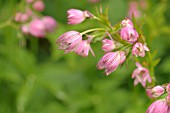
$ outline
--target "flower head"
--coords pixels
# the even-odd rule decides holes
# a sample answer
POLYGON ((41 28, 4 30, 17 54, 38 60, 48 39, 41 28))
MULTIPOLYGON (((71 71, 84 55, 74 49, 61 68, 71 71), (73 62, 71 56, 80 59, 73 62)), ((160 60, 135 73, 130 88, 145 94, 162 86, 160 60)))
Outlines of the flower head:
POLYGON ((34 2, 36 3, 33 4, 33 8, 37 11, 42 12, 45 8, 44 2, 42 0, 38 0, 34 2))
POLYGON ((137 42, 133 47, 132 50, 132 54, 136 56, 137 58, 139 56, 144 57, 145 55, 145 51, 149 51, 148 47, 145 45, 141 43, 137 42))
POLYGON ((30 24, 30 34, 36 37, 42 38, 45 37, 45 33, 46 35, 45 30, 45 26, 43 21, 39 19, 35 19, 31 21, 30 24))
POLYGON ((170 85, 169 83, 166 87, 166 92, 170 93, 170 85))
POLYGON ((103 40, 102 41, 102 45, 103 43, 102 49, 103 51, 108 52, 112 51, 116 46, 115 45, 114 41, 113 40, 105 39, 103 40))
POLYGON ((90 44, 88 40, 83 40, 77 47, 75 51, 75 53, 82 56, 83 57, 84 57, 88 56, 89 50, 91 51, 93 56, 94 56, 94 54, 91 48, 90 44))
POLYGON ((46 17, 43 17, 42 21, 44 22, 46 31, 50 32, 54 31, 55 27, 56 29, 57 24, 54 18, 53 18, 49 16, 44 16, 46 17))
POLYGON ((161 86, 154 86, 156 87, 152 88, 152 93, 153 97, 157 98, 157 97, 161 96, 164 92, 164 88, 161 86))
POLYGON ((159 100, 158 100, 152 103, 147 110, 146 113, 170 113, 168 109, 170 109, 170 108, 167 104, 165 99, 161 99, 159 100))
POLYGON ((130 19, 126 18, 127 19, 124 19, 121 23, 122 26, 127 27, 134 28, 132 21, 130 19))
POLYGON ((78 24, 82 22, 88 17, 90 17, 90 15, 88 11, 83 11, 76 9, 71 9, 67 11, 67 15, 69 16, 67 16, 68 20, 68 24, 72 24, 73 25, 78 24))
MULTIPOLYGON (((122 39, 127 41, 128 42, 132 44, 136 42, 139 36, 135 29, 127 26, 125 27, 123 27, 120 32, 121 37, 122 39)), ((129 23, 129 25, 130 25, 130 24, 129 23)))
POLYGON ((144 88, 146 85, 147 80, 149 83, 153 81, 152 80, 149 73, 149 70, 143 67, 142 66, 142 65, 137 62, 136 64, 137 68, 133 71, 132 78, 136 79, 134 81, 134 85, 138 85, 136 84, 141 83, 144 88))
POLYGON ((79 32, 75 31, 70 31, 65 33, 59 37, 56 43, 59 44, 59 49, 61 49, 65 51, 65 53, 68 53, 76 50, 77 46, 82 42, 82 36, 79 32))
POLYGON ((97 69, 98 69, 100 70, 105 69, 106 76, 107 75, 108 75, 112 72, 116 70, 119 65, 123 63, 126 59, 125 52, 123 51, 118 51, 116 52, 110 52, 105 54, 100 60, 97 65, 97 69))

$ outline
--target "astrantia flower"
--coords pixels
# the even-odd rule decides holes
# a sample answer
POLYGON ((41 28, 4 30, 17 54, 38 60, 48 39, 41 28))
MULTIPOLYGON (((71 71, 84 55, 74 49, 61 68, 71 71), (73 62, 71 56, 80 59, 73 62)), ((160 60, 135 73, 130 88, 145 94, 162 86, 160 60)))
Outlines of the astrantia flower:
POLYGON ((116 46, 115 45, 114 41, 113 40, 105 39, 103 40, 102 41, 102 45, 103 43, 102 49, 103 51, 108 52, 112 51, 116 46))
POLYGON ((91 48, 90 44, 88 40, 83 40, 77 47, 75 51, 75 53, 82 56, 83 57, 89 56, 88 55, 89 51, 89 49, 94 57, 94 54, 91 48))
POLYGON ((83 11, 76 9, 71 9, 67 11, 67 13, 68 17, 67 15, 68 20, 68 24, 72 24, 73 25, 78 24, 82 22, 88 17, 90 17, 89 12, 87 11, 83 11))
POLYGON ((42 21, 44 22, 46 31, 51 32, 53 32, 57 25, 57 24, 54 18, 53 18, 49 16, 44 16, 46 17, 43 17, 42 21))
POLYGON ((120 32, 121 37, 122 39, 127 41, 128 42, 132 44, 136 42, 139 36, 135 29, 127 26, 125 27, 123 27, 120 32))
POLYGON ((157 98, 157 97, 161 96, 164 92, 164 88, 161 86, 156 86, 152 88, 152 93, 153 97, 157 98))
POLYGON ((170 113, 170 108, 167 104, 165 99, 161 99, 156 101, 151 104, 146 112, 147 113, 170 113))
POLYGON ((137 58, 139 56, 144 57, 145 55, 145 51, 149 51, 149 48, 145 45, 141 43, 137 42, 133 47, 132 50, 132 54, 136 56, 137 58))
POLYGON ((68 53, 76 50, 77 46, 82 42, 82 36, 79 32, 75 31, 70 31, 65 33, 59 37, 56 43, 59 44, 59 49, 61 49, 65 51, 65 53, 68 53))
POLYGON ((125 52, 123 51, 118 51, 116 52, 110 52, 105 54, 100 60, 97 65, 97 69, 101 70, 104 69, 105 69, 106 76, 107 75, 108 75, 112 72, 116 70, 118 66, 122 64, 126 59, 125 52))
POLYGON ((30 34, 36 37, 42 38, 45 37, 46 32, 45 31, 45 26, 43 21, 39 19, 35 19, 31 21, 30 24, 30 28, 29 26, 30 30, 30 34))
POLYGON ((137 68, 133 71, 132 78, 136 80, 134 80, 134 85, 138 85, 136 84, 141 83, 144 88, 146 85, 147 80, 149 82, 149 84, 152 80, 149 73, 149 70, 143 67, 142 66, 142 65, 137 62, 136 64, 137 68))

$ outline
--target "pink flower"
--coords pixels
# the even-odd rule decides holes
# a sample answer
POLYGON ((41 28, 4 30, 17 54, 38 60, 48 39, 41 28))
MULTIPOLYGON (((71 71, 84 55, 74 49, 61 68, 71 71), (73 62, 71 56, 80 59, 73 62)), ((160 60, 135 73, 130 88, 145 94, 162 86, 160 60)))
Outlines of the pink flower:
MULTIPOLYGON (((130 27, 126 26, 127 27, 123 27, 120 32, 121 37, 122 39, 127 41, 128 42, 132 44, 136 42, 139 36, 135 29, 134 29, 130 27)), ((130 25, 130 24, 129 23, 129 25, 130 25)))
POLYGON ((102 45, 102 50, 106 52, 110 52, 111 51, 116 47, 114 41, 113 40, 105 39, 103 41, 102 39, 103 47, 102 45))
POLYGON ((170 108, 167 104, 165 100, 166 99, 161 99, 159 100, 158 100, 154 102, 151 104, 146 112, 147 113, 170 113, 168 109, 170 109, 170 108))
POLYGON ((157 97, 161 96, 164 92, 164 88, 160 86, 154 86, 156 87, 152 88, 152 93, 153 97, 157 98, 157 97))
POLYGON ((138 8, 138 2, 136 1, 130 1, 129 4, 128 16, 131 18, 132 18, 132 14, 134 14, 135 17, 138 18, 141 16, 141 13, 139 9, 138 8))
POLYGON ((134 85, 138 85, 136 84, 141 83, 144 88, 146 85, 147 80, 150 84, 152 81, 152 80, 149 73, 149 70, 143 67, 142 66, 142 65, 137 62, 136 64, 137 68, 133 71, 132 78, 136 80, 134 80, 134 85))
POLYGON ((166 87, 166 92, 170 93, 170 85, 169 83, 166 87))
POLYGON ((124 19, 121 23, 122 26, 127 27, 134 28, 132 21, 130 19, 126 18, 127 19, 124 19))
POLYGON ((152 94, 152 89, 148 88, 145 89, 147 90, 145 90, 148 97, 150 98, 154 98, 152 94))
POLYGON ((26 0, 26 2, 30 4, 31 3, 35 0, 26 0))
POLYGON ((28 25, 24 25, 21 27, 21 31, 25 34, 29 34, 30 33, 29 28, 29 26, 28 25))
POLYGON ((104 69, 105 69, 105 74, 108 75, 112 72, 116 70, 118 66, 122 64, 126 59, 125 52, 123 51, 119 51, 115 52, 110 52, 105 54, 100 60, 97 65, 97 69, 101 70, 104 69))
POLYGON ((101 0, 89 0, 89 2, 96 3, 100 1, 101 0))
MULTIPOLYGON (((169 106, 170 106, 170 92, 166 98, 166 101, 169 106)), ((169 108, 170 110, 170 107, 169 108)), ((169 112, 168 111, 168 113, 169 113, 169 112)))
POLYGON ((65 53, 68 53, 76 50, 77 46, 82 42, 82 36, 79 32, 75 31, 70 31, 65 33, 59 37, 56 43, 59 44, 60 44, 59 49, 61 49, 65 51, 65 53))
POLYGON ((15 21, 18 22, 25 22, 29 19, 28 15, 20 12, 19 12, 17 13, 16 13, 15 17, 15 21))
POLYGON ((53 32, 57 25, 57 24, 54 18, 53 18, 49 16, 44 16, 46 17, 43 17, 42 21, 44 22, 46 31, 51 32, 53 32))
POLYGON ((35 19, 31 21, 30 24, 30 34, 36 37, 42 38, 45 37, 46 32, 45 31, 45 26, 43 21, 39 19, 35 19))
POLYGON ((45 8, 44 2, 40 0, 38 0, 33 4, 33 8, 37 11, 42 12, 45 8))
POLYGON ((145 45, 141 43, 137 42, 133 47, 132 50, 132 54, 136 56, 137 58, 139 56, 144 57, 145 55, 145 51, 149 51, 148 47, 145 45))
POLYGON ((90 17, 90 15, 88 11, 83 11, 76 9, 71 9, 67 11, 67 15, 69 16, 67 16, 68 20, 68 24, 72 24, 73 25, 78 24, 82 22, 88 17, 90 17))
POLYGON ((75 51, 75 53, 82 56, 83 57, 89 56, 88 55, 89 51, 89 49, 94 57, 94 53, 91 48, 90 44, 88 40, 83 40, 78 46, 75 51))

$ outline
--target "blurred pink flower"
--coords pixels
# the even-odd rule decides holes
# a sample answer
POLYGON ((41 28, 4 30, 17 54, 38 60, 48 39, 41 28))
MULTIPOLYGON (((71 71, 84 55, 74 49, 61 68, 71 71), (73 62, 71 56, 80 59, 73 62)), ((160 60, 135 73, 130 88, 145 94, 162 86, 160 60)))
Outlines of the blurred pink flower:
POLYGON ((83 57, 89 56, 88 55, 89 51, 89 49, 94 57, 94 52, 93 52, 89 42, 88 40, 83 40, 77 47, 75 51, 75 53, 82 56, 83 57))
POLYGON ((26 22, 29 18, 30 17, 26 14, 19 12, 18 11, 15 15, 15 21, 18 22, 26 22))
POLYGON ((152 89, 150 88, 146 88, 146 90, 145 90, 148 97, 150 98, 154 98, 152 94, 152 89))
POLYGON ((158 85, 158 86, 153 87, 152 90, 152 94, 154 98, 156 98, 160 96, 164 93, 164 88, 158 85))
POLYGON ((78 24, 82 22, 88 17, 90 17, 89 12, 87 11, 83 11, 76 9, 71 9, 67 11, 67 13, 68 17, 67 15, 68 20, 68 24, 72 24, 73 25, 78 24))
POLYGON ((33 7, 36 11, 42 12, 45 8, 45 5, 43 1, 42 0, 38 0, 34 2, 33 7))
POLYGON ((39 19, 35 19, 31 21, 30 24, 30 34, 36 37, 42 38, 45 37, 46 32, 45 31, 45 26, 43 21, 39 19))
POLYGON ((35 0, 26 0, 27 3, 31 3, 35 0))
POLYGON ((103 51, 108 52, 112 51, 116 46, 115 45, 114 41, 113 40, 105 39, 103 40, 102 41, 102 45, 103 43, 102 49, 103 51))
POLYGON ((170 111, 170 107, 168 106, 165 100, 166 99, 159 99, 161 100, 157 100, 150 105, 146 112, 147 113, 170 113, 169 111, 170 111), (168 110, 168 109, 169 109, 169 110, 168 110))
POLYGON ((101 0, 88 0, 89 2, 96 3, 100 1, 101 0))
POLYGON ((127 41, 128 42, 132 44, 136 42, 139 36, 135 29, 134 29, 130 27, 126 26, 127 27, 123 27, 120 32, 121 37, 122 39, 127 41))
POLYGON ((97 69, 101 70, 104 69, 105 69, 105 74, 108 75, 112 72, 116 70, 118 66, 122 64, 126 59, 125 52, 123 51, 119 51, 115 52, 110 52, 105 54, 100 60, 97 65, 97 69))
POLYGON ((132 18, 132 15, 133 13, 135 17, 138 18, 141 16, 141 12, 138 7, 138 2, 136 1, 130 1, 129 4, 128 17, 131 18, 132 18))
POLYGON ((149 51, 149 48, 145 45, 141 43, 137 42, 133 47, 132 50, 132 54, 136 56, 136 57, 141 56, 139 57, 144 57, 145 55, 145 51, 149 51))
POLYGON ((58 38, 56 43, 59 44, 59 49, 61 49, 65 51, 65 53, 68 53, 76 50, 77 46, 82 42, 82 36, 79 32, 75 31, 70 31, 68 32, 67 32, 63 34, 58 38))
POLYGON ((29 25, 22 25, 21 27, 21 31, 25 34, 29 34, 30 33, 29 29, 29 25))
POLYGON ((166 87, 166 92, 170 93, 170 82, 166 87))
POLYGON ((51 32, 53 32, 55 29, 57 25, 57 23, 55 19, 49 16, 44 16, 46 17, 43 17, 42 21, 44 22, 46 31, 51 32))
POLYGON ((144 88, 146 85, 147 80, 150 84, 152 81, 152 80, 149 73, 149 70, 143 67, 142 66, 140 63, 136 62, 136 64, 137 68, 133 71, 132 78, 136 80, 134 80, 134 85, 138 85, 136 84, 141 83, 141 84, 144 88))

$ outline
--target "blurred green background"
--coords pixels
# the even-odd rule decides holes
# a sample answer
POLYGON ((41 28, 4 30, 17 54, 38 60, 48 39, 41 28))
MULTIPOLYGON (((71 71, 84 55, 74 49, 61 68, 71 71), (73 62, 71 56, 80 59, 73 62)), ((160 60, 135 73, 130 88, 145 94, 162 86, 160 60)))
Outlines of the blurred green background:
MULTIPOLYGON (((114 72, 109 76, 105 76, 103 72, 96 70, 96 65, 98 61, 103 55, 103 51, 101 51, 101 43, 92 44, 92 46, 96 55, 95 59, 91 54, 87 58, 83 58, 73 53, 67 54, 63 54, 63 51, 57 49, 56 40, 60 35, 67 31, 72 30, 84 31, 85 30, 96 26, 96 22, 92 20, 86 21, 79 25, 73 26, 66 24, 66 11, 71 8, 77 8, 83 10, 88 10, 95 13, 95 7, 99 7, 101 5, 104 7, 109 6, 109 18, 112 24, 114 24, 120 21, 126 17, 128 8, 128 0, 103 0, 99 3, 91 3, 86 0, 44 0, 46 7, 45 11, 41 14, 54 17, 58 23, 58 27, 55 33, 49 35, 44 39, 39 39, 32 37, 22 35, 20 30, 10 26, 8 27, 0 27, 0 113, 144 113, 151 102, 146 95, 144 89, 139 85, 133 88, 133 81, 131 78, 131 74, 135 68, 134 61, 130 62, 128 66, 125 65, 114 72)), ((142 20, 144 21, 143 30, 148 42, 151 38, 153 43, 149 43, 151 51, 158 50, 156 58, 161 58, 161 63, 155 68, 158 85, 166 82, 170 82, 170 4, 170 0, 148 0, 148 8, 142 14, 142 20)), ((0 26, 10 18, 12 18, 18 9, 19 0, 0 0, 0 26)))

